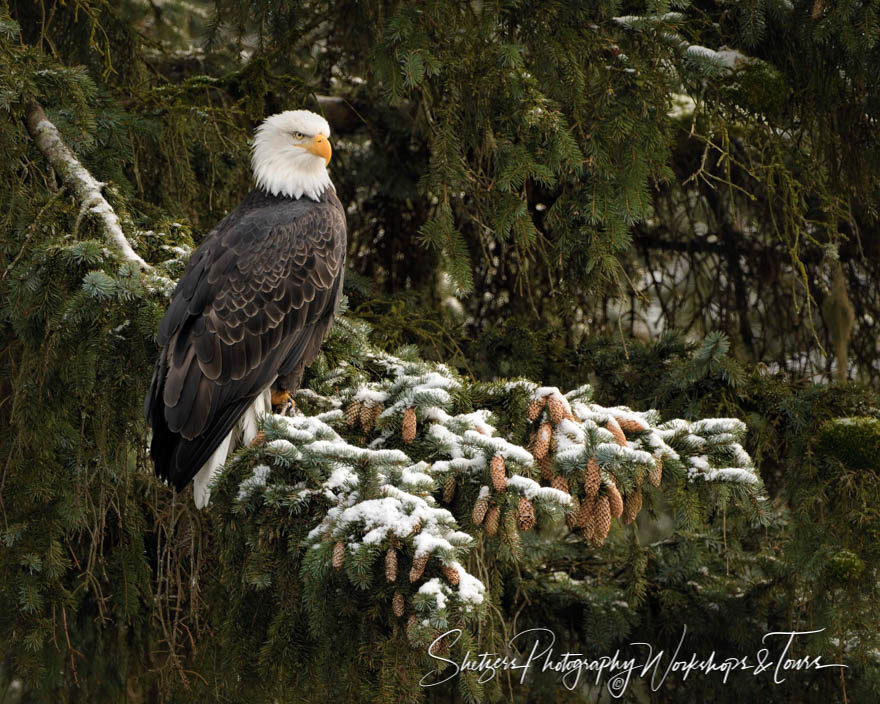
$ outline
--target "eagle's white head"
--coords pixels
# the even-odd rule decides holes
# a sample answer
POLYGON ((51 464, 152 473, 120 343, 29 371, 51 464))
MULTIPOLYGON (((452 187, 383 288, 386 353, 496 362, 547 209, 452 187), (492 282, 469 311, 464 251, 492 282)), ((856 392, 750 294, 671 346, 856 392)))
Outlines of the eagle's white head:
POLYGON ((316 201, 331 183, 327 169, 331 156, 331 147, 328 140, 330 133, 329 125, 323 117, 306 110, 293 110, 267 117, 255 131, 251 162, 257 186, 272 194, 298 198, 306 196, 316 201))

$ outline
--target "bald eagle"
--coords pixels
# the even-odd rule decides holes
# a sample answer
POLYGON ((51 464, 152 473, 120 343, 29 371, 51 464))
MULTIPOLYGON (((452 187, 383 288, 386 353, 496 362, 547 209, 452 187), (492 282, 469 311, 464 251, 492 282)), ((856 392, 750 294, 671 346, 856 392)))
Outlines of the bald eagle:
POLYGON ((346 216, 326 170, 332 154, 327 120, 307 110, 294 110, 268 117, 256 130, 252 154, 252 167, 257 187, 210 232, 191 257, 157 331, 160 351, 145 403, 145 414, 152 427, 151 453, 157 475, 181 490, 193 479, 195 504, 201 509, 208 504, 210 480, 220 471, 235 441, 250 443, 257 434, 257 418, 271 409, 272 402, 284 402, 299 387, 305 367, 313 361, 332 322, 341 297, 346 250, 346 216))

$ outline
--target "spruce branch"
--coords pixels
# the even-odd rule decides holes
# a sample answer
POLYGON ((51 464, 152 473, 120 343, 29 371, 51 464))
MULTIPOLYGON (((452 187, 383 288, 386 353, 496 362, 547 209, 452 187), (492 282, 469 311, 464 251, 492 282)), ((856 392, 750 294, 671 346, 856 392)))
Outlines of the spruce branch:
POLYGON ((98 216, 104 233, 126 259, 137 264, 144 270, 151 272, 153 268, 135 252, 126 238, 120 226, 118 217, 101 192, 103 184, 94 178, 64 143, 56 127, 48 118, 41 105, 30 100, 26 105, 26 125, 29 133, 48 162, 72 191, 81 205, 83 213, 90 212, 98 216))
MULTIPOLYGON (((591 402, 592 390, 587 384, 564 394, 557 388, 522 379, 475 385, 445 365, 375 350, 363 341, 359 363, 324 368, 312 380, 313 396, 335 395, 341 407, 314 415, 268 416, 263 420, 267 444, 242 450, 230 463, 237 471, 217 491, 218 511, 242 516, 241 529, 253 541, 252 524, 275 525, 297 515, 293 569, 303 575, 308 602, 315 604, 314 623, 325 623, 343 604, 327 609, 326 596, 340 578, 368 594, 378 613, 416 613, 421 635, 435 637, 438 624, 478 622, 495 597, 476 556, 464 567, 460 561, 486 541, 503 554, 520 555, 520 533, 543 527, 546 535, 562 535, 561 522, 571 516, 570 532, 580 533, 594 551, 606 542, 614 520, 632 524, 644 505, 651 506, 652 488, 664 482, 668 494, 691 495, 691 504, 717 500, 717 492, 742 498, 759 496, 764 486, 741 442, 747 428, 734 418, 674 419, 662 423, 658 411, 636 412, 624 406, 604 407, 591 402), (543 455, 549 462, 549 474, 537 480, 537 428, 543 429, 543 455), (398 561, 409 566, 407 591, 393 593, 385 587, 398 581, 398 561), (530 430, 535 430, 531 450, 516 443, 530 430), (414 415, 419 421, 404 438, 402 430, 414 415), (526 433, 514 431, 527 420, 526 433), (364 425, 363 408, 372 409, 364 425)), ((408 636, 413 647, 421 641, 408 636)))

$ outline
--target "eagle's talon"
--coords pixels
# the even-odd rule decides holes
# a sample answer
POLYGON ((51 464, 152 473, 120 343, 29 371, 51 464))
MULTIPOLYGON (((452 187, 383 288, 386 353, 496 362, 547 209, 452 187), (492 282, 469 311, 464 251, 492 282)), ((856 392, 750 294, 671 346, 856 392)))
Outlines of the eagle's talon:
POLYGON ((274 413, 287 416, 292 415, 295 407, 295 403, 292 396, 288 390, 272 390, 271 399, 272 409, 274 413))

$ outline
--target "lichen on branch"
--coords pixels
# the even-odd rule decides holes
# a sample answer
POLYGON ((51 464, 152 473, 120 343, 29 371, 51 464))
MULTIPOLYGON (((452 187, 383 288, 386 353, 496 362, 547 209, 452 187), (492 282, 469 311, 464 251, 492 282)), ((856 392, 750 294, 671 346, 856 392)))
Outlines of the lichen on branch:
POLYGON ((62 140, 57 128, 48 118, 44 110, 38 103, 31 101, 26 104, 26 125, 29 133, 45 158, 74 194, 81 205, 82 212, 87 212, 96 216, 106 236, 116 247, 124 258, 139 265, 144 271, 152 272, 152 267, 134 251, 121 228, 118 217, 112 207, 102 194, 101 189, 104 184, 94 178, 62 140))

